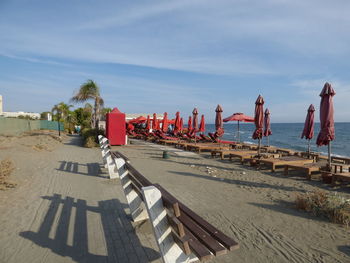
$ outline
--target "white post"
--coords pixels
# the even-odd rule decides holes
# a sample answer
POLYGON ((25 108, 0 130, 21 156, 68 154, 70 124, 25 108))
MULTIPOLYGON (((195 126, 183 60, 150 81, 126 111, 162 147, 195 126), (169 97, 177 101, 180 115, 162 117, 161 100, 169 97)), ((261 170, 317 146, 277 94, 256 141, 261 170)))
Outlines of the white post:
POLYGON ((103 137, 100 140, 100 145, 102 157, 104 164, 105 168, 108 168, 107 163, 106 156, 110 149, 108 139, 103 137))
POLYGON ((124 193, 129 206, 130 212, 134 222, 140 221, 149 219, 148 218, 148 216, 147 211, 143 202, 141 198, 137 192, 133 189, 132 185, 132 181, 130 180, 129 173, 125 166, 126 161, 122 158, 115 158, 115 161, 118 171, 124 193))
POLYGON ((171 228, 168 222, 167 217, 166 211, 163 204, 160 191, 156 187, 152 186, 144 187, 143 186, 142 190, 148 214, 151 221, 152 226, 155 236, 156 241, 158 245, 162 259, 164 263, 187 262, 191 262, 198 261, 198 258, 192 254, 190 255, 186 255, 174 240, 171 232, 171 228))
POLYGON ((109 149, 107 147, 105 156, 106 160, 107 168, 109 173, 110 179, 120 178, 118 173, 116 164, 114 159, 111 155, 111 153, 109 149))

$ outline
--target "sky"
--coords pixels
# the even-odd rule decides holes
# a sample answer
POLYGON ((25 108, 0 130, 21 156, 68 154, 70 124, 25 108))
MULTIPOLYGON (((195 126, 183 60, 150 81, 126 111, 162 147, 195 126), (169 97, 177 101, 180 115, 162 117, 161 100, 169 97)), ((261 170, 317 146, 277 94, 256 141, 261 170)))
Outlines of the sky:
POLYGON ((334 99, 336 122, 350 122, 350 66, 350 0, 325 1, 321 0, 298 1, 288 0, 254 0, 250 1, 228 0, 156 0, 148 1, 90 0, 58 1, 36 0, 0 0, 0 93, 3 97, 4 111, 21 111, 40 112, 49 111, 56 104, 62 102, 69 103, 70 99, 83 83, 92 78, 99 86, 106 107, 117 107, 125 113, 162 113, 166 111, 171 117, 179 110, 184 118, 190 115, 194 107, 198 108, 199 114, 205 114, 207 122, 214 122, 216 104, 222 105, 224 118, 236 112, 242 112, 248 115, 254 115, 254 103, 260 93, 264 98, 265 106, 271 111, 271 122, 304 122, 308 106, 314 104, 318 114, 320 99, 319 95, 326 81, 331 83, 336 92, 334 99))

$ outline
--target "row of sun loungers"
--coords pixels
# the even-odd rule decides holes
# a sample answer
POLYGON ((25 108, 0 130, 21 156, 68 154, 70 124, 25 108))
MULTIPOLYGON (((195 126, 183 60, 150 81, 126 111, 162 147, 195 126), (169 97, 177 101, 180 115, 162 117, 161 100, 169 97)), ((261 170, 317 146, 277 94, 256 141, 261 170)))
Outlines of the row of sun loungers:
MULTIPOLYGON (((216 138, 211 138, 202 134, 199 136, 190 138, 185 135, 178 137, 174 137, 159 133, 153 134, 143 134, 134 137, 141 139, 150 140, 163 144, 169 145, 186 150, 200 153, 205 151, 210 152, 212 157, 219 155, 222 159, 229 158, 230 160, 237 159, 242 163, 249 163, 259 168, 266 166, 270 168, 273 173, 278 168, 284 168, 284 175, 288 175, 290 170, 298 170, 304 172, 308 180, 311 180, 312 173, 319 173, 324 171, 327 164, 327 157, 314 152, 299 152, 289 149, 280 148, 272 146, 260 146, 260 154, 258 157, 258 145, 233 142, 231 141, 223 141, 216 138)), ((330 173, 332 177, 332 184, 335 185, 339 181, 345 181, 350 182, 350 158, 338 157, 332 156, 332 167, 333 171, 330 173)))

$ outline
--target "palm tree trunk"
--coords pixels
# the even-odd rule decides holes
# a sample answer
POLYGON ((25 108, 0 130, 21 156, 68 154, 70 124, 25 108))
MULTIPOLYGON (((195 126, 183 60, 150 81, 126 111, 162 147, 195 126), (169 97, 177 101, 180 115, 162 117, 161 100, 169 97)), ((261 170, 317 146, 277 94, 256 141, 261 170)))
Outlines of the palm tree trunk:
POLYGON ((97 99, 95 99, 94 112, 95 112, 94 121, 94 125, 95 129, 98 129, 98 109, 99 111, 98 106, 99 108, 98 104, 97 99))

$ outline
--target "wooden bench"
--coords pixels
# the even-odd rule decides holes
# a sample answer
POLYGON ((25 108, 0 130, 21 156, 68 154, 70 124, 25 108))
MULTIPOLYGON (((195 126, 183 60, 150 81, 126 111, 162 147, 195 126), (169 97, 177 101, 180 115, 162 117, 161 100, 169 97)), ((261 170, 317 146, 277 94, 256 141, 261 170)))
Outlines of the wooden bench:
MULTIPOLYGON (((145 218, 141 201, 144 203, 150 220, 152 224, 157 242, 164 261, 165 262, 190 262, 198 260, 203 261, 211 259, 215 256, 219 256, 238 248, 238 243, 223 233, 198 215, 173 196, 158 184, 153 184, 141 174, 129 163, 122 158, 117 158, 116 162, 120 172, 120 176, 123 187, 126 191, 127 198, 134 220, 138 221, 145 218), (129 197, 133 192, 134 198, 129 197), (144 216, 140 217, 141 213, 144 216)), ((122 156, 118 152, 116 155, 122 156)))
POLYGON ((190 209, 158 184, 153 184, 132 166, 127 158, 119 152, 114 152, 110 154, 114 160, 121 183, 130 211, 132 217, 135 222, 149 219, 152 225, 161 256, 164 262, 186 262, 205 261, 239 248, 238 243, 205 220, 190 209))

